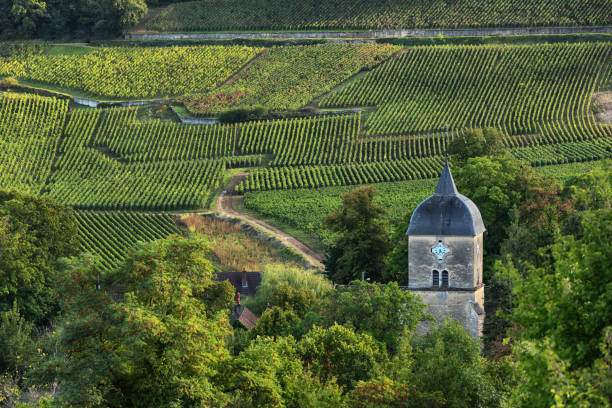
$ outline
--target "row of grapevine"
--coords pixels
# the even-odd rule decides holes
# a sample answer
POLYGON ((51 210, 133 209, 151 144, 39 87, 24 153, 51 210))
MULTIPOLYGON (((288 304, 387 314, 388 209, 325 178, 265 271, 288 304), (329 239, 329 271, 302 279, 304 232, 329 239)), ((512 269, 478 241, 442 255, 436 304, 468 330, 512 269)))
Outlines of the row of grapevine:
POLYGON ((511 149, 510 153, 518 159, 529 163, 533 166, 538 166, 569 163, 590 161, 612 157, 612 139, 603 139, 590 142, 562 143, 553 145, 525 148, 511 149))
POLYGON ((433 28, 542 26, 607 25, 612 23, 609 3, 593 0, 469 0, 446 2, 391 0, 306 0, 291 2, 279 0, 225 0, 213 2, 194 1, 174 3, 145 22, 147 28, 154 31, 169 31, 270 30, 299 30, 358 29, 362 30, 381 29, 433 28))
POLYGON ((424 133, 446 130, 492 126, 510 135, 537 134, 540 127, 547 123, 570 124, 568 132, 573 133, 573 125, 582 129, 595 123, 591 110, 591 97, 603 74, 607 59, 612 52, 611 43, 580 43, 507 46, 451 46, 406 48, 403 53, 386 61, 355 82, 324 97, 319 105, 330 107, 377 106, 377 110, 367 118, 364 127, 366 135, 382 135, 424 133))
POLYGON ((227 157, 223 158, 226 168, 233 168, 256 167, 261 167, 264 163, 264 155, 245 155, 243 156, 235 156, 227 157))
POLYGON ((170 160, 188 160, 229 156, 233 154, 236 136, 236 127, 229 125, 211 125, 195 126, 157 120, 142 122, 136 119, 138 110, 134 108, 110 108, 112 109, 76 110, 71 114, 60 150, 62 154, 70 153, 71 149, 82 147, 97 147, 103 149, 127 162, 140 162, 170 160))
POLYGON ((75 211, 75 217, 77 221, 82 251, 96 255, 99 259, 99 265, 102 270, 108 270, 114 267, 126 257, 127 250, 139 242, 146 242, 164 238, 171 234, 180 234, 170 214, 153 214, 118 212, 110 212, 98 213, 90 211, 75 211))
POLYGON ((68 101, 59 99, 28 95, 5 93, 0 93, 0 187, 9 188, 16 188, 33 193, 38 193, 44 185, 53 161, 68 109, 68 101))
POLYGON ((192 94, 183 98, 186 108, 195 113, 217 113, 228 109, 262 107, 271 110, 299 109, 314 99, 327 92, 363 69, 369 68, 402 48, 386 44, 319 44, 307 46, 289 46, 275 47, 268 49, 227 83, 205 94, 192 94))
POLYGON ((159 121, 152 121, 142 122, 135 120, 136 109, 132 108, 109 109, 105 114, 99 130, 93 140, 93 145, 107 148, 115 155, 119 156, 128 161, 188 160, 206 158, 228 156, 234 154, 235 132, 235 126, 229 125, 188 125, 176 123, 159 121))
POLYGON ((352 141, 357 139, 360 133, 361 115, 344 115, 340 116, 321 117, 252 122, 242 125, 239 143, 240 154, 269 153, 275 156, 271 165, 286 166, 305 164, 327 164, 343 162, 352 141))
POLYGON ((249 191, 256 191, 280 189, 313 188, 360 184, 367 184, 437 177, 443 161, 439 156, 421 159, 349 165, 284 167, 266 168, 250 172, 248 177, 236 188, 236 192, 243 193, 249 191))
POLYGON ((209 91, 229 77, 261 51, 261 49, 241 46, 199 46, 195 47, 147 47, 139 48, 125 47, 97 48, 84 55, 24 55, 8 61, 0 61, 0 75, 9 75, 80 90, 96 95, 119 98, 139 98, 175 95, 209 91))
POLYGON ((80 209, 125 210, 169 210, 201 208, 214 188, 218 186, 225 167, 223 161, 195 160, 191 161, 159 162, 124 164, 93 148, 81 148, 59 158, 56 164, 57 169, 49 179, 48 195, 59 201, 80 209))

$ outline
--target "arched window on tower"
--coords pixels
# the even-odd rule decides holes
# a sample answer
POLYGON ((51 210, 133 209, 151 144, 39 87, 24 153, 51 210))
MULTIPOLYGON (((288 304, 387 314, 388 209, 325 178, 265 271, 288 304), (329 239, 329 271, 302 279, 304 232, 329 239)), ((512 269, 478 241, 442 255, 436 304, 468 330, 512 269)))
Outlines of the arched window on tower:
POLYGON ((439 273, 437 270, 433 270, 432 275, 432 286, 435 287, 439 287, 439 273))
POLYGON ((447 270, 443 270, 442 273, 442 287, 448 287, 449 285, 449 275, 447 270))

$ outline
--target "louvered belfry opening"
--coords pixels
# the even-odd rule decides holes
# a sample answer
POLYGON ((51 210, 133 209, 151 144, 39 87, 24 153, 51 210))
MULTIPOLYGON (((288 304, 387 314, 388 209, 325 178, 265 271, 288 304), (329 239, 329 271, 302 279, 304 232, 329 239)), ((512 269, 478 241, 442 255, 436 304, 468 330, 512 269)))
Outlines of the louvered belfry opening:
POLYGON ((447 270, 443 270, 442 273, 442 287, 448 287, 449 285, 449 275, 447 270))
POLYGON ((437 270, 433 270, 432 275, 432 286, 434 287, 438 287, 439 285, 439 273, 437 270))

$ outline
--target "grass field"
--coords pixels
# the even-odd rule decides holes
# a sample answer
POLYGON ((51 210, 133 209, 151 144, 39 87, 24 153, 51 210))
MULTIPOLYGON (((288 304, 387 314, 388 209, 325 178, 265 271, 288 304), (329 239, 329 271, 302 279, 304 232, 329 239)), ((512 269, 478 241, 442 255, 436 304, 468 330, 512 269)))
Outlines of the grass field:
POLYGON ((340 30, 363 29, 496 27, 601 25, 612 24, 612 15, 609 11, 612 7, 610 0, 460 0, 452 2, 413 0, 307 0, 296 2, 273 0, 262 1, 254 0, 206 0, 175 3, 156 13, 142 24, 146 29, 165 32, 228 30, 317 30, 336 29, 340 30))

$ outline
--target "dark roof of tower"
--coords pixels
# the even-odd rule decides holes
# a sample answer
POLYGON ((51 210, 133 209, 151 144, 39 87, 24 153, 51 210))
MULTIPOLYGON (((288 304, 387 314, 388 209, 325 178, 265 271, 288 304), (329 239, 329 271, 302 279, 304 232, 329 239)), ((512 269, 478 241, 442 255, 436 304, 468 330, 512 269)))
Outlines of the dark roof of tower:
POLYGON ((446 162, 434 194, 423 201, 415 210, 412 215, 406 235, 446 235, 475 236, 481 234, 485 229, 480 212, 474 203, 468 198, 460 194, 455 185, 448 163, 446 162))

